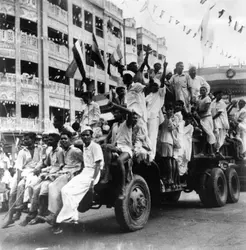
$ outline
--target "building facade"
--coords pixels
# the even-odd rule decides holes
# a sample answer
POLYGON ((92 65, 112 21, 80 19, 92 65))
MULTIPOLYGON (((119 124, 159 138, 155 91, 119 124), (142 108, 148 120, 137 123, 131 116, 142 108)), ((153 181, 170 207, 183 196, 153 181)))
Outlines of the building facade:
POLYGON ((166 51, 165 42, 151 35, 152 39, 142 40, 136 37, 142 34, 147 37, 145 28, 137 29, 135 19, 123 19, 122 10, 107 0, 45 0, 41 1, 35 0, 0 0, 0 131, 9 144, 13 144, 21 133, 31 131, 40 133, 52 127, 52 119, 56 114, 66 117, 67 121, 73 122, 82 109, 81 93, 86 90, 86 86, 81 84, 81 77, 78 70, 73 79, 68 79, 65 75, 66 70, 73 57, 72 48, 77 39, 82 40, 86 67, 87 79, 94 87, 96 96, 105 93, 117 86, 117 82, 113 81, 107 72, 107 61, 119 44, 124 56, 122 63, 126 63, 139 60, 137 45, 137 38, 143 46, 151 42, 155 59, 160 58, 157 53, 159 48, 163 59, 166 51), (92 45, 92 33, 95 34, 100 52, 105 62, 105 69, 103 70, 92 61, 90 55, 90 49, 92 45))

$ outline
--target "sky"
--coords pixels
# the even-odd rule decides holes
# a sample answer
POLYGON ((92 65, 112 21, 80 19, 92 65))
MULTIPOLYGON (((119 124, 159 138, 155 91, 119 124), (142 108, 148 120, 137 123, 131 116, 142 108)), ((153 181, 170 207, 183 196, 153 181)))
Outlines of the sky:
POLYGON ((147 0, 110 0, 123 10, 124 18, 134 17, 137 23, 137 27, 143 27, 151 31, 159 37, 165 37, 167 48, 167 60, 170 67, 174 67, 175 63, 179 61, 183 61, 186 69, 191 65, 206 67, 231 65, 238 65, 239 62, 245 64, 246 60, 246 26, 240 34, 233 28, 237 20, 237 31, 242 25, 246 25, 246 0, 208 0, 202 5, 199 0, 149 0, 148 8, 141 12, 140 11, 147 0), (193 39, 193 34, 197 31, 207 10, 215 4, 210 13, 210 18, 208 24, 208 31, 210 35, 210 39, 213 43, 212 49, 208 49, 209 45, 204 50, 201 44, 199 34, 193 39), (218 12, 222 10, 223 8, 225 11, 221 18, 218 18, 218 12), (233 55, 229 58, 221 55, 222 49, 224 54, 233 55), (228 23, 230 15, 232 18, 231 27, 228 23), (161 10, 165 11, 164 15, 160 18, 161 10), (188 36, 186 33, 189 29, 193 29, 188 36), (186 32, 182 30, 184 25, 186 25, 186 32), (175 24, 176 19, 181 23, 175 24), (171 15, 173 18, 169 24, 171 15))

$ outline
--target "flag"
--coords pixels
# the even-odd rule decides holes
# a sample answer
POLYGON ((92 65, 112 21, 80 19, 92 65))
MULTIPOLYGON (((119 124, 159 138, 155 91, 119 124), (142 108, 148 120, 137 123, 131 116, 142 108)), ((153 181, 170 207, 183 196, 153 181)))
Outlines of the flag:
POLYGON ((171 23, 173 16, 170 16, 169 23, 171 23))
POLYGON ((224 14, 225 10, 223 9, 217 13, 219 13, 218 19, 219 18, 224 14))
POLYGON ((201 0, 200 3, 200 4, 204 4, 207 0, 201 0))
POLYGON ((105 68, 104 62, 102 58, 101 54, 98 47, 98 42, 97 44, 96 38, 93 32, 92 36, 93 34, 93 39, 91 51, 91 59, 104 70, 105 68))
POLYGON ((238 22, 236 20, 234 27, 235 32, 237 29, 238 22))
POLYGON ((113 25, 111 21, 111 20, 108 20, 107 24, 107 28, 111 33, 113 29, 113 25))
MULTIPOLYGON (((83 81, 86 77, 85 65, 83 52, 82 49, 83 44, 82 41, 78 40, 77 40, 73 47, 72 52, 73 50, 74 58, 75 60, 80 72, 83 79, 83 81)), ((73 68, 75 67, 73 62, 73 65, 71 67, 73 66, 73 68)))
POLYGON ((198 33, 194 33, 193 38, 195 38, 197 34, 198 33))
POLYGON ((180 23, 179 19, 178 21, 177 19, 175 23, 176 25, 180 23))
POLYGON ((240 29, 237 31, 240 33, 242 33, 244 26, 242 25, 240 29))
POLYGON ((228 21, 229 25, 229 27, 232 21, 232 17, 230 15, 229 18, 229 23, 228 21))
POLYGON ((160 15, 159 18, 162 18, 165 12, 166 11, 162 10, 160 15))
POLYGON ((191 29, 190 29, 186 32, 187 36, 191 31, 191 29))
POLYGON ((146 0, 146 1, 142 7, 140 11, 141 12, 142 12, 146 9, 147 9, 149 4, 149 0, 146 0))
POLYGON ((66 77, 70 78, 74 78, 75 73, 78 67, 77 66, 76 60, 74 58, 73 60, 68 67, 65 73, 66 77))
POLYGON ((120 45, 118 44, 116 49, 112 54, 110 58, 110 62, 112 65, 116 65, 114 64, 123 58, 123 57, 120 47, 120 45))
POLYGON ((185 31, 186 27, 186 25, 183 26, 183 31, 185 31))

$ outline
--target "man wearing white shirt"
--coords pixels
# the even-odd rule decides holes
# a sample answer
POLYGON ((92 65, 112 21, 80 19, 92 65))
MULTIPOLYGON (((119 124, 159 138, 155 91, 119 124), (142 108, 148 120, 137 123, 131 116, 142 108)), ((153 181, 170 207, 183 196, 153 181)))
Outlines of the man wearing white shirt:
POLYGON ((210 91, 210 86, 201 76, 197 76, 196 73, 196 68, 195 66, 191 66, 189 70, 189 85, 191 89, 191 95, 192 95, 191 99, 193 102, 198 100, 198 96, 200 95, 200 88, 204 86, 205 87, 207 88, 207 92, 209 95, 210 91))

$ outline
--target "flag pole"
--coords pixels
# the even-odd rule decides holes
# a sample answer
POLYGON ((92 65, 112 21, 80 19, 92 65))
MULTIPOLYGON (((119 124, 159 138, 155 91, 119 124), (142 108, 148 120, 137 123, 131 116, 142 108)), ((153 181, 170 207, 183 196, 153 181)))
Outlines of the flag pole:
POLYGON ((125 19, 123 19, 123 37, 124 51, 124 65, 126 65, 126 41, 125 43, 126 38, 126 34, 124 33, 126 33, 125 28, 125 19))

